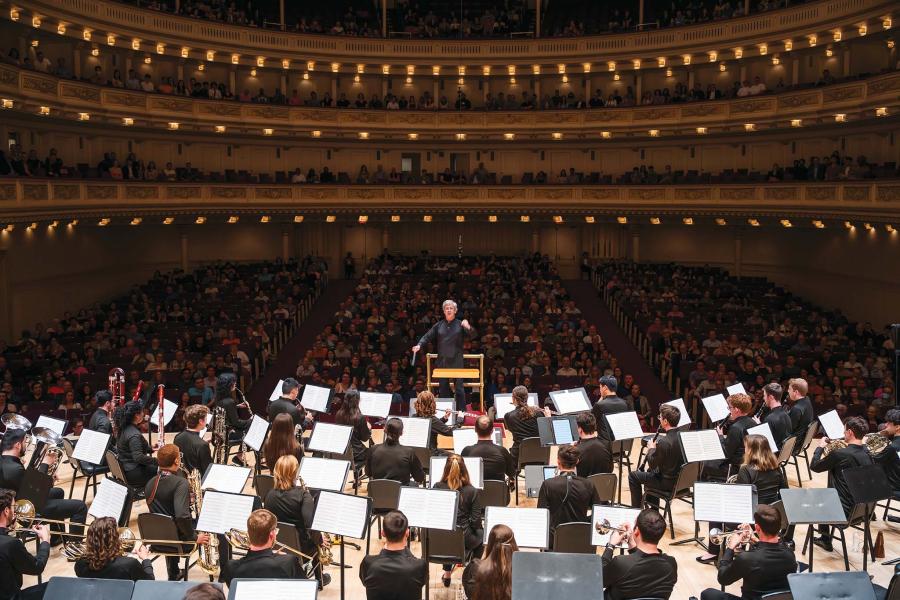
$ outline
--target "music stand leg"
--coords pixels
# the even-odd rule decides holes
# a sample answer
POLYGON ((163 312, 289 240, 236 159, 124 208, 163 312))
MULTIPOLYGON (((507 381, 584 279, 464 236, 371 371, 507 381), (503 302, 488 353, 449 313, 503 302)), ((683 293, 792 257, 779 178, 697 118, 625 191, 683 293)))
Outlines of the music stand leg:
POLYGON ((620 452, 619 458, 618 473, 618 503, 621 504, 622 498, 622 475, 624 455, 624 446, 620 452))
POLYGON ((695 521, 695 531, 693 537, 671 543, 672 546, 676 546, 685 545, 689 543, 697 543, 701 547, 707 550, 709 549, 707 545, 703 543, 704 537, 700 537, 699 534, 700 529, 698 521, 695 521))
MULTIPOLYGON (((340 572, 340 596, 341 600, 344 600, 345 596, 345 570, 343 566, 339 568, 340 572)), ((345 545, 341 544, 340 554, 341 560, 342 565, 345 563, 345 553, 344 546, 345 545)))
POLYGON ((807 533, 806 540, 809 546, 809 572, 813 573, 814 555, 814 549, 815 545, 814 540, 814 530, 815 532, 814 524, 809 524, 807 533))
POLYGON ((425 600, 430 600, 430 564, 428 561, 427 547, 428 549, 428 529, 421 529, 422 545, 422 557, 426 562, 425 585, 425 600))
POLYGON ((888 560, 881 563, 883 565, 894 565, 900 563, 900 557, 888 560))

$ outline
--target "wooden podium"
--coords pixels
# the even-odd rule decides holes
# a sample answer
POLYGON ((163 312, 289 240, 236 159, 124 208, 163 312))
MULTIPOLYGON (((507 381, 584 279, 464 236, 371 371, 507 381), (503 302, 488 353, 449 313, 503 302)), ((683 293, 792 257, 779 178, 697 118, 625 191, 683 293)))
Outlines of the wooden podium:
POLYGON ((460 379, 477 380, 472 382, 464 382, 463 387, 478 388, 480 411, 484 412, 484 383, 483 379, 484 365, 484 354, 463 354, 464 360, 478 360, 478 368, 435 368, 432 372, 431 361, 439 356, 437 354, 426 353, 426 386, 429 390, 434 387, 438 387, 439 383, 435 379, 460 379))

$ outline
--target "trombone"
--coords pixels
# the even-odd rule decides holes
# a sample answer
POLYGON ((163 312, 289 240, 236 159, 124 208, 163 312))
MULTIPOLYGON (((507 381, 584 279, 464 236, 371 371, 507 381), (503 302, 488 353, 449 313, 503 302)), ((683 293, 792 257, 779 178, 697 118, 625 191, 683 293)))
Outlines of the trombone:
MULTIPOLYGON (((233 548, 241 550, 249 550, 250 546, 249 536, 247 532, 232 527, 225 535, 226 540, 233 548)), ((301 551, 276 540, 273 547, 276 551, 286 551, 302 559, 309 561, 313 561, 314 557, 306 554, 301 551)))

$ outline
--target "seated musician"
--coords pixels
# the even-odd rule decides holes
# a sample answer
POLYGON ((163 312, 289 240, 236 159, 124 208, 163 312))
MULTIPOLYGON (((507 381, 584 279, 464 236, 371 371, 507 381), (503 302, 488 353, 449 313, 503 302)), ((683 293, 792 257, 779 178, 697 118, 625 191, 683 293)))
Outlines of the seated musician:
MULTIPOLYGON (((440 481, 433 485, 434 489, 454 490, 458 491, 458 503, 456 524, 457 530, 464 531, 464 542, 467 554, 479 554, 483 538, 483 515, 484 509, 480 502, 477 489, 471 485, 467 468, 463 459, 460 455, 451 454, 445 463, 444 470, 440 481)), ((444 563, 442 580, 445 587, 449 588, 454 564, 444 563)))
POLYGON ((23 575, 40 575, 46 566, 50 552, 50 529, 45 525, 36 525, 31 528, 36 534, 39 541, 36 556, 31 555, 26 548, 25 543, 18 537, 9 533, 16 526, 15 507, 16 500, 14 490, 0 488, 0 600, 39 600, 43 597, 47 582, 23 589, 23 575))
MULTIPOLYGON (((777 383, 770 383, 763 387, 763 399, 765 406, 761 422, 769 424, 774 441, 780 449, 783 444, 784 440, 791 436, 792 432, 792 425, 790 416, 787 411, 783 408, 781 400, 783 392, 781 386, 777 383)), ((797 443, 802 443, 802 438, 797 443)))
MULTIPOLYGON (((225 413, 226 428, 228 432, 228 442, 240 441, 248 430, 252 421, 252 415, 248 418, 242 419, 238 411, 238 404, 235 397, 237 386, 236 376, 232 373, 222 373, 216 380, 215 400, 216 406, 223 408, 225 413)), ((240 465, 245 464, 243 454, 240 453, 231 459, 233 463, 240 465)))
MULTIPOLYGON (((652 490, 661 493, 667 493, 671 491, 675 484, 684 461, 681 445, 680 436, 676 428, 681 418, 680 409, 674 406, 664 404, 660 406, 659 415, 660 426, 666 434, 658 437, 656 441, 650 440, 647 444, 647 471, 632 471, 629 475, 628 480, 631 493, 631 506, 635 508, 641 508, 643 493, 642 487, 646 486, 648 491, 652 490)), ((658 497, 649 494, 647 501, 652 505, 658 505, 658 497)))
POLYGON ((801 378, 794 378, 789 380, 788 387, 788 402, 789 406, 788 413, 791 420, 792 429, 791 435, 798 436, 800 440, 795 448, 795 452, 800 451, 802 444, 803 436, 805 436, 808 428, 815 419, 813 405, 808 395, 808 385, 807 381, 801 378))
POLYGON ((274 421, 275 417, 281 414, 285 413, 290 415, 295 426, 298 425, 305 427, 307 421, 312 419, 312 416, 299 404, 298 400, 300 385, 296 379, 288 377, 282 381, 281 388, 281 396, 268 404, 267 415, 270 422, 274 421))
MULTIPOLYGON (((19 493, 26 471, 22 459, 26 451, 26 431, 19 429, 8 429, 0 443, 0 487, 19 493)), ((69 529, 70 533, 81 534, 87 515, 87 506, 84 501, 65 499, 64 489, 57 487, 52 487, 47 500, 43 508, 40 512, 40 516, 50 519, 64 520, 68 518, 70 522, 69 529)), ((40 472, 46 473, 49 467, 57 461, 54 454, 47 452, 41 464, 37 467, 40 472)), ((52 541, 55 546, 62 542, 61 536, 54 536, 52 541)), ((59 525, 54 525, 50 531, 56 530, 59 525)))
POLYGON ((505 599, 511 597, 512 578, 512 555, 519 550, 512 529, 502 523, 493 526, 489 533, 482 557, 469 562, 463 574, 463 589, 468 600, 488 600, 505 599))
POLYGON ((401 512, 392 510, 383 517, 382 528, 385 540, 384 547, 379 554, 364 556, 359 568, 359 577, 366 590, 367 600, 420 600, 428 569, 428 563, 412 554, 408 547, 409 530, 407 517, 401 512))
POLYGON ((227 600, 221 587, 211 583, 200 583, 195 586, 187 590, 181 600, 227 600))
POLYGON ((485 480, 507 481, 509 486, 513 486, 516 474, 516 465, 509 451, 504 447, 493 442, 493 421, 486 415, 481 415, 475 419, 474 429, 477 435, 477 443, 461 449, 461 457, 482 457, 483 475, 485 480))
POLYGON ((371 430, 365 417, 359 409, 360 399, 359 392, 355 389, 349 389, 344 394, 344 399, 335 415, 335 423, 352 427, 352 431, 350 439, 350 444, 352 451, 355 470, 361 470, 367 459, 369 448, 366 444, 371 442, 371 430))
POLYGON ((403 422, 396 418, 392 418, 387 421, 384 430, 384 443, 373 446, 370 450, 367 463, 367 473, 371 479, 388 479, 400 482, 403 485, 409 485, 411 479, 420 484, 425 482, 425 474, 420 461, 413 449, 400 444, 399 440, 403 432, 403 422))
POLYGON ((452 436, 454 428, 446 425, 450 415, 450 411, 446 411, 440 418, 436 414, 436 405, 435 398, 432 392, 425 390, 418 393, 414 405, 416 417, 427 418, 431 420, 429 447, 433 454, 438 453, 437 446, 437 439, 438 435, 447 436, 452 436))
POLYGON ((152 456, 152 449, 139 428, 144 419, 143 407, 139 401, 131 401, 117 409, 115 414, 116 426, 119 433, 116 443, 117 456, 129 485, 137 487, 145 486, 149 480, 156 475, 158 466, 157 459, 152 456))
POLYGON ((677 562, 674 557, 665 554, 657 547, 666 530, 666 522, 656 509, 644 509, 638 515, 634 525, 625 525, 621 531, 613 531, 602 556, 603 570, 603 583, 606 587, 605 600, 622 600, 638 598, 653 598, 668 599, 677 581, 677 562), (627 541, 629 549, 627 554, 613 557, 614 551, 623 541, 627 541))
POLYGON ((285 412, 277 415, 271 424, 270 430, 262 449, 262 455, 268 468, 272 470, 281 456, 293 456, 299 464, 304 455, 302 447, 296 437, 295 426, 290 415, 285 412))
POLYGON ((604 375, 599 380, 599 387, 600 399, 595 403, 591 409, 596 421, 598 430, 598 437, 603 443, 611 446, 613 438, 612 432, 606 419, 606 415, 622 413, 630 410, 626 401, 617 395, 618 383, 616 377, 609 375, 604 375))
POLYGON ((74 568, 77 577, 130 580, 155 580, 149 549, 141 543, 136 551, 137 559, 123 555, 119 538, 119 534, 116 519, 109 517, 95 519, 88 528, 84 544, 84 552, 80 558, 76 560, 74 568))
MULTIPOLYGON (((900 409, 894 408, 887 412, 885 418, 885 426, 879 433, 891 442, 886 449, 874 458, 884 469, 893 492, 893 500, 900 500, 900 409)), ((887 520, 894 522, 900 522, 900 516, 888 515, 887 520)))
MULTIPOLYGON (((743 461, 744 447, 744 438, 746 434, 746 430, 757 425, 750 414, 752 407, 752 399, 747 394, 739 393, 728 396, 727 403, 729 408, 728 429, 723 439, 723 450, 726 458, 721 461, 715 461, 707 463, 703 472, 705 478, 713 480, 726 480, 730 475, 735 474, 743 461)), ((722 436, 722 428, 718 427, 718 431, 722 436)))
POLYGON ((273 548, 277 533, 277 519, 273 513, 265 509, 252 511, 247 521, 247 532, 250 545, 246 555, 239 559, 223 562, 219 578, 220 582, 230 585, 232 580, 239 578, 304 579, 303 574, 298 558, 293 554, 275 554, 273 548))
POLYGON ((579 436, 577 447, 580 453, 580 458, 577 468, 577 475, 585 478, 598 473, 612 473, 613 463, 610 444, 603 442, 598 436, 596 417, 591 412, 583 411, 576 416, 576 422, 579 436))
POLYGON ((746 541, 750 532, 748 527, 746 535, 736 531, 729 538, 718 567, 718 581, 723 587, 742 580, 741 597, 711 588, 704 590, 701 595, 701 600, 758 600, 767 593, 789 590, 787 575, 797 572, 797 563, 793 551, 780 541, 781 516, 778 510, 766 504, 759 504, 754 516, 754 523, 752 531, 759 539, 748 551, 736 553, 736 549, 746 541))
POLYGON ((173 441, 182 453, 183 461, 183 467, 189 472, 196 468, 202 477, 205 473, 207 468, 213 462, 209 444, 201 437, 200 432, 206 428, 206 420, 209 410, 204 404, 190 405, 185 412, 185 421, 186 429, 176 435, 173 441))
POLYGON ((505 428, 512 434, 513 442, 510 451, 514 464, 518 465, 518 453, 520 445, 524 439, 539 436, 537 417, 542 415, 540 409, 528 405, 528 389, 524 386, 517 386, 512 389, 511 397, 514 408, 503 416, 505 428))
POLYGON ((550 529, 552 534, 560 523, 588 521, 588 514, 594 504, 599 504, 600 500, 597 490, 591 481, 577 475, 576 470, 580 455, 578 447, 570 445, 564 445, 559 448, 557 456, 557 476, 545 480, 540 487, 537 508, 548 508, 550 529))
POLYGON ((101 433, 113 434, 111 418, 115 407, 112 395, 107 390, 101 390, 96 393, 94 397, 96 408, 89 421, 88 428, 101 433))

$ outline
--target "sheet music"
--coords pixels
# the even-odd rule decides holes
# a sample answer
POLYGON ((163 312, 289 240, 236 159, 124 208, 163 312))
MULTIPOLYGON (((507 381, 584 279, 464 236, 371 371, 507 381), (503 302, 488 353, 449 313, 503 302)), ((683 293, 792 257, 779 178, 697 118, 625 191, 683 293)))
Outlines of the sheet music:
POLYGON ((281 397, 282 393, 282 387, 284 380, 280 379, 270 394, 268 402, 271 402, 281 397))
POLYGON ((512 529, 517 543, 519 547, 547 549, 549 538, 549 510, 541 508, 526 508, 496 507, 492 506, 485 509, 484 543, 487 543, 487 538, 493 526, 499 524, 504 524, 512 529))
POLYGON ((739 382, 730 386, 726 388, 728 395, 732 395, 740 393, 743 394, 748 394, 743 384, 739 382))
POLYGON ((436 416, 441 419, 446 411, 450 411, 449 418, 448 416, 447 424, 452 427, 456 425, 457 417, 455 398, 435 398, 436 410, 436 416))
POLYGON ((556 407, 558 414, 564 414, 576 413, 590 410, 591 408, 586 392, 583 387, 574 389, 555 391, 550 392, 551 399, 556 407))
POLYGON ((689 413, 684 402, 683 398, 676 398, 678 399, 663 403, 665 404, 673 406, 679 409, 680 415, 679 421, 676 427, 682 427, 691 423, 692 421, 689 413))
POLYGON ((254 501, 256 497, 252 495, 234 494, 208 490, 203 493, 201 512, 196 525, 196 531, 211 533, 224 534, 231 529, 235 528, 243 531, 247 531, 247 520, 253 509, 254 501))
POLYGON ((478 440, 477 434, 473 428, 465 428, 463 429, 457 429, 453 430, 453 443, 454 453, 461 454, 463 449, 468 446, 476 444, 478 440))
POLYGON ((710 396, 701 400, 706 411, 709 416, 710 421, 715 422, 721 421, 725 419, 729 416, 730 411, 725 398, 722 394, 715 394, 717 395, 710 396))
MULTIPOLYGON (((171 421, 178 408, 177 404, 165 398, 163 399, 164 411, 164 426, 167 426, 171 421)), ((150 424, 154 427, 158 427, 158 408, 159 410, 158 400, 154 399, 153 404, 154 408, 150 418, 150 424)))
POLYGON ((407 517, 410 527, 419 527, 449 531, 456 530, 456 515, 458 507, 458 492, 454 490, 439 490, 427 488, 409 487, 401 487, 398 505, 398 510, 407 517))
POLYGON ((248 447, 258 452, 261 450, 269 427, 269 422, 255 414, 254 414, 249 428, 244 437, 244 441, 248 447))
MULTIPOLYGON (((470 457, 462 457, 469 475, 471 485, 477 489, 483 489, 483 463, 481 457, 470 457)), ((445 466, 448 457, 444 455, 430 456, 429 476, 430 478, 430 487, 432 487, 442 479, 445 466)))
POLYGON ((388 393, 359 392, 360 400, 359 407, 362 414, 367 417, 386 418, 390 411, 392 394, 388 393))
POLYGON ((208 412, 205 421, 206 426, 199 431, 199 437, 203 439, 208 430, 208 428, 213 418, 213 414, 210 412, 208 412))
POLYGON ((572 444, 574 441, 574 437, 572 433, 571 425, 569 419, 551 419, 551 424, 553 432, 555 444, 561 445, 564 444, 572 444))
POLYGON ((301 405, 308 410, 325 413, 328 413, 328 403, 331 392, 330 388, 315 386, 308 384, 304 386, 301 401, 301 405))
POLYGON ((318 451, 339 454, 346 452, 353 429, 351 426, 330 423, 316 422, 309 440, 308 449, 312 451, 318 451))
POLYGON ((98 518, 107 517, 113 517, 117 522, 120 518, 128 495, 128 488, 124 485, 118 483, 109 478, 103 478, 100 482, 95 495, 89 506, 88 515, 98 518))
POLYGON ((718 433, 714 430, 702 430, 698 431, 693 431, 681 432, 680 436, 686 462, 721 460, 725 458, 724 451, 718 433))
MULTIPOLYGON (((592 513, 591 534, 591 544, 595 546, 605 546, 609 541, 613 531, 602 535, 597 531, 596 525, 604 519, 608 520, 612 528, 619 528, 626 524, 634 527, 637 517, 641 510, 636 508, 627 508, 602 505, 594 505, 592 513)), ((624 539, 618 547, 627 547, 627 539, 624 539)))
POLYGON ((695 482, 694 487, 694 517, 696 521, 700 521, 716 523, 753 523, 753 515, 755 508, 753 498, 753 485, 695 482))
POLYGON ((46 427, 61 436, 64 435, 64 432, 67 425, 67 421, 50 417, 45 415, 40 415, 34 427, 46 427))
POLYGON ((605 416, 612 432, 615 441, 632 439, 641 437, 645 434, 641 426, 636 412, 622 412, 624 413, 610 414, 605 416))
POLYGON ((764 422, 759 425, 746 430, 746 435, 762 435, 767 438, 772 452, 777 454, 778 450, 778 447, 774 439, 769 423, 764 422))
POLYGON ((109 444, 110 434, 100 432, 88 429, 84 429, 78 439, 71 457, 77 460, 96 465, 102 464, 106 450, 109 444))
POLYGON ((416 447, 427 448, 429 445, 430 427, 431 423, 430 419, 414 417, 398 417, 403 423, 403 433, 399 439, 401 445, 409 447, 416 447))
POLYGON ((369 499, 363 496, 358 496, 327 491, 321 491, 315 510, 311 530, 359 539, 364 537, 369 516, 369 499))
MULTIPOLYGON (((514 407, 511 393, 498 393, 494 395, 495 418, 499 419, 503 419, 508 412, 512 411, 514 407)), ((538 407, 538 393, 529 393, 526 403, 528 406, 538 407)))
POLYGON ((262 598, 269 600, 316 600, 318 588, 317 580, 292 580, 288 579, 278 580, 242 580, 238 579, 233 582, 233 594, 229 600, 258 600, 262 598))
POLYGON ((839 440, 843 439, 844 430, 844 426, 836 410, 832 410, 818 417, 818 418, 827 437, 832 440, 839 440))
POLYGON ((242 492, 251 472, 251 468, 232 465, 212 463, 209 467, 203 478, 201 485, 202 490, 212 489, 217 491, 238 494, 242 492))
POLYGON ((300 464, 299 474, 308 488, 322 490, 340 491, 344 488, 350 465, 350 461, 312 457, 303 457, 300 464))

